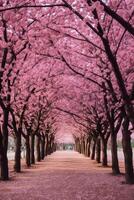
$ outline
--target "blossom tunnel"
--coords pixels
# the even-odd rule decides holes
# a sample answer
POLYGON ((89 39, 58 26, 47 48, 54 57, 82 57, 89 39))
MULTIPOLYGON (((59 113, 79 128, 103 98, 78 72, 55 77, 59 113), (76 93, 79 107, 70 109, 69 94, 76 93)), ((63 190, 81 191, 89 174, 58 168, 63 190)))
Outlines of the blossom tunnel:
POLYGON ((125 166, 125 179, 126 183, 134 183, 132 142, 134 123, 134 21, 133 0, 126 1, 122 0, 113 1, 93 0, 45 0, 28 0, 16 1, 0 0, 0 110, 0 157, 1 179, 6 180, 10 179, 8 160, 8 153, 11 147, 14 149, 14 170, 21 173, 21 153, 23 144, 26 152, 25 158, 27 167, 35 164, 36 160, 40 162, 57 149, 59 144, 71 144, 71 148, 88 157, 95 160, 103 166, 108 166, 107 150, 110 143, 112 165, 111 169, 112 173, 116 175, 120 174, 117 143, 117 135, 122 141, 122 146, 124 154, 125 166), (10 145, 9 137, 13 139, 13 145, 10 145))

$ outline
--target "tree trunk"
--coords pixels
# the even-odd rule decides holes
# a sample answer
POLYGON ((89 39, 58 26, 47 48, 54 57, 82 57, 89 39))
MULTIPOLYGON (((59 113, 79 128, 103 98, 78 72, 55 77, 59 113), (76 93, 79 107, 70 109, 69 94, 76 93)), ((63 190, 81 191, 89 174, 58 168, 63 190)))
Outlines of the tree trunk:
POLYGON ((54 145, 54 153, 57 149, 57 146, 55 142, 54 145))
POLYGON ((4 114, 2 129, 2 133, 0 133, 0 151, 1 149, 0 155, 1 171, 1 179, 5 181, 8 180, 9 180, 9 176, 8 163, 7 153, 8 145, 8 121, 9 111, 7 110, 5 110, 3 114, 4 114))
POLYGON ((52 139, 51 144, 51 153, 55 152, 54 151, 54 139, 52 139))
POLYGON ((108 165, 107 158, 107 141, 104 139, 102 139, 102 166, 107 166, 108 165))
POLYGON ((41 159, 43 160, 45 156, 45 137, 46 136, 42 135, 41 146, 41 159))
POLYGON ((111 134, 111 148, 112 162, 112 172, 115 176, 116 175, 120 174, 119 164, 118 160, 117 145, 117 133, 116 135, 113 131, 111 134))
POLYGON ((16 147, 15 152, 15 161, 14 168, 15 172, 21 172, 21 134, 19 131, 17 136, 16 134, 15 141, 15 149, 16 147))
POLYGON ((87 156, 90 157, 91 151, 90 152, 92 138, 88 138, 88 145, 87 156))
POLYGON ((97 139, 96 148, 96 159, 97 163, 101 163, 101 143, 100 138, 97 139))
POLYGON ((4 150, 2 142, 2 137, 0 137, 0 160, 1 174, 1 179, 4 180, 8 180, 9 179, 8 168, 8 164, 7 155, 5 154, 6 152, 4 150))
POLYGON ((30 154, 31 164, 35 164, 35 152, 34 154, 35 148, 35 135, 33 134, 31 134, 31 143, 30 154))
POLYGON ((81 153, 82 153, 81 150, 80 138, 79 140, 78 138, 78 152, 81 153))
POLYGON ((45 137, 45 144, 46 142, 45 149, 45 156, 49 155, 48 154, 48 134, 46 134, 45 137))
POLYGON ((30 167, 31 166, 30 157, 30 144, 29 135, 27 135, 26 138, 26 163, 27 167, 30 167))
POLYGON ((81 140, 81 153, 84 154, 85 154, 85 142, 83 138, 81 140))
POLYGON ((50 155, 51 153, 51 144, 49 140, 48 139, 47 151, 47 155, 50 155))
POLYGON ((6 152, 5 153, 2 149, 1 156, 1 162, 0 160, 1 166, 1 179, 4 180, 9 180, 8 166, 8 161, 7 157, 6 152))
POLYGON ((55 152, 55 144, 53 140, 52 147, 52 153, 55 152))
POLYGON ((77 143, 75 139, 75 143, 74 150, 77 151, 77 143))
POLYGON ((88 139, 86 137, 85 142, 85 156, 87 156, 88 150, 88 139))
POLYGON ((37 160, 38 162, 41 161, 41 157, 40 144, 41 141, 40 136, 37 136, 36 139, 36 148, 37 156, 37 160))
POLYGON ((126 118, 125 118, 123 123, 122 134, 122 143, 124 155, 125 163, 125 175, 126 183, 129 184, 133 184, 134 182, 134 178, 133 163, 133 158, 132 151, 131 142, 131 138, 130 133, 128 129, 129 125, 129 120, 126 118))
POLYGON ((130 121, 134 129, 134 109, 131 101, 130 100, 125 83, 122 76, 121 71, 118 64, 116 57, 113 53, 110 47, 110 44, 107 38, 103 37, 101 37, 103 44, 105 48, 106 53, 109 60, 113 69, 113 71, 114 73, 119 87, 123 101, 125 106, 124 105, 125 111, 126 113, 129 118, 130 121))
POLYGON ((48 143, 50 143, 49 148, 49 154, 53 153, 52 152, 53 140, 53 138, 50 138, 50 142, 48 143))
POLYGON ((93 140, 93 143, 91 156, 91 160, 94 160, 95 158, 95 154, 96 144, 96 140, 93 140))
POLYGON ((79 151, 79 143, 78 139, 76 139, 75 144, 75 149, 78 153, 79 151))

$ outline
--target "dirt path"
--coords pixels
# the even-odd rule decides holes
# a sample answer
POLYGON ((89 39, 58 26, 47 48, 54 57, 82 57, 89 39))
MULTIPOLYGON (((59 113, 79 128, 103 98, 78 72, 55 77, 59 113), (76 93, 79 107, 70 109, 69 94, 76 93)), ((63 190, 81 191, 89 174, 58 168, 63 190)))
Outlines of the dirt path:
POLYGON ((12 177, 12 180, 5 183, 0 182, 0 200, 134 200, 134 185, 125 185, 121 183, 124 179, 124 176, 115 177, 111 175, 111 168, 103 168, 84 156, 72 151, 63 152, 58 151, 53 154, 40 163, 38 163, 33 167, 29 169, 25 169, 22 173, 16 176, 12 177))

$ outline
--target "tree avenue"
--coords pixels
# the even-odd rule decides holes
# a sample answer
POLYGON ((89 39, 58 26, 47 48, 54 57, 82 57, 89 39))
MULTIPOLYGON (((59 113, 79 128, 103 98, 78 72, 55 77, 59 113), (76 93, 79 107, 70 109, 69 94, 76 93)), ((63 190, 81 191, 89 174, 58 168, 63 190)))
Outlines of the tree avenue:
POLYGON ((29 168, 36 161, 40 161, 56 150, 56 143, 61 127, 66 125, 68 131, 72 133, 75 143, 75 150, 96 161, 104 166, 108 166, 107 151, 110 140, 112 167, 112 173, 116 175, 120 174, 117 144, 117 135, 119 134, 122 139, 122 146, 124 155, 125 173, 125 182, 129 184, 134 184, 133 158, 133 154, 131 142, 131 138, 134 128, 134 38, 134 5, 133 0, 124 1, 124 0, 109 1, 93 0, 49 0, 45 1, 41 0, 24 0, 20 2, 16 1, 0 0, 0 105, 0 157, 1 179, 8 180, 10 176, 9 173, 7 153, 8 149, 8 140, 9 136, 13 137, 15 142, 15 149, 14 170, 21 173, 21 160, 22 140, 25 140, 26 156, 26 164, 29 168))

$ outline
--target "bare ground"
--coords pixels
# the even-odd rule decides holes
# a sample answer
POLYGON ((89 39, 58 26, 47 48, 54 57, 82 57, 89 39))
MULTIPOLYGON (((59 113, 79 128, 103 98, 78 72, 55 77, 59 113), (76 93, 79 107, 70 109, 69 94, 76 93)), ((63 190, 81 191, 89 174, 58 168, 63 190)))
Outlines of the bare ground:
MULTIPOLYGON (((7 182, 0 182, 0 200, 134 200, 134 185, 130 185, 122 184, 122 181, 124 181, 124 175, 116 177, 111 174, 111 168, 102 168, 101 165, 97 164, 89 159, 73 151, 58 151, 53 154, 45 158, 45 160, 33 166, 29 169, 24 169, 22 173, 16 175, 11 171, 11 180, 7 182)), ((121 162, 121 170, 124 171, 124 168, 121 162)), ((12 168, 12 162, 10 162, 10 168, 12 168)))

